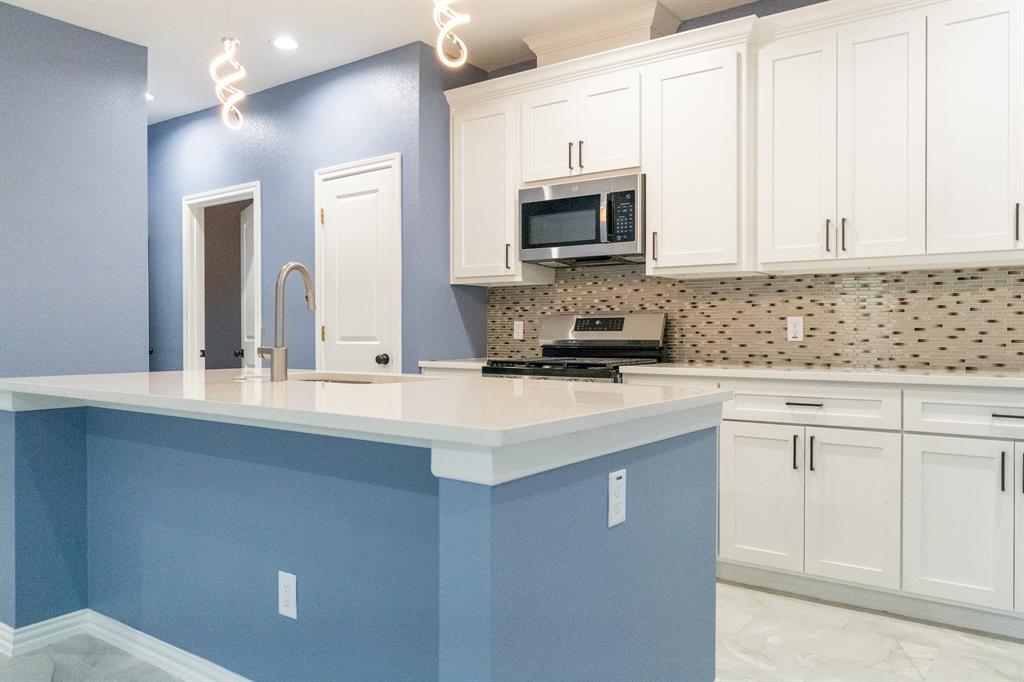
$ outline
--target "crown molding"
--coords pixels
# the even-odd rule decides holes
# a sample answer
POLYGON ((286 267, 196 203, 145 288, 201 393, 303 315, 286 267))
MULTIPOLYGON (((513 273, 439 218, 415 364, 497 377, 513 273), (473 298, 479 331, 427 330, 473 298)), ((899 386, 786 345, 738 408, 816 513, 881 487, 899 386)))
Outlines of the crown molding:
POLYGON ((758 19, 755 35, 756 42, 761 43, 791 35, 825 29, 852 22, 893 14, 902 13, 926 6, 938 4, 946 0, 829 0, 829 1, 806 6, 772 15, 758 19))

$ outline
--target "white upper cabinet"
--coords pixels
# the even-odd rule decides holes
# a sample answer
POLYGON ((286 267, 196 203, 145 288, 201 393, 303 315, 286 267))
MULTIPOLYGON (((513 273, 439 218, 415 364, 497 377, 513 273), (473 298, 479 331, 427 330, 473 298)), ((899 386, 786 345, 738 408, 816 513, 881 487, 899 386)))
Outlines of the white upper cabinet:
POLYGON ((903 590, 910 592, 1009 611, 1013 605, 1014 478, 1013 471, 1014 442, 968 438, 908 434, 904 436, 903 459, 903 590))
POLYGON ((901 434, 875 431, 807 427, 806 434, 808 455, 807 459, 805 497, 805 571, 810 574, 891 589, 900 588, 900 564, 901 434))
POLYGON ((741 89, 743 80, 740 75, 741 54, 735 49, 727 48, 706 53, 684 56, 647 66, 643 72, 643 169, 646 175, 647 270, 649 274, 671 274, 664 271, 693 266, 736 266, 740 261, 742 215, 741 210, 741 89))
POLYGON ((640 162, 640 98, 639 75, 637 71, 625 71, 583 79, 576 82, 553 86, 525 94, 522 101, 523 131, 522 157, 523 161, 522 181, 530 182, 639 166, 640 162))
POLYGON ((923 254, 925 250, 925 18, 920 14, 890 16, 841 28, 838 33, 837 188, 838 258, 856 258, 923 254))
POLYGON ((836 198, 836 33, 830 31, 798 35, 776 40, 759 51, 758 164, 758 259, 764 263, 815 260, 834 258, 837 250, 835 218, 836 198))
POLYGON ((928 253, 948 253, 1011 249, 1022 247, 1020 203, 1024 201, 1024 60, 1024 3, 1016 0, 1002 1, 945 2, 928 10, 928 253))

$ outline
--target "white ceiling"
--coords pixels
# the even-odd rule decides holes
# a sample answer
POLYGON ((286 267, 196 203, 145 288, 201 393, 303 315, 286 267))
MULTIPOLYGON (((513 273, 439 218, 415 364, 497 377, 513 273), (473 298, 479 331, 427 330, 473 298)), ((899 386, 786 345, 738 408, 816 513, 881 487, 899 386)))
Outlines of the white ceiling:
MULTIPOLYGON (((216 101, 206 67, 219 50, 220 37, 231 34, 240 39, 239 59, 248 72, 242 88, 252 93, 419 40, 432 45, 437 33, 432 18, 432 0, 181 0, 5 0, 29 10, 149 47, 148 88, 158 98, 148 104, 152 123, 215 105, 216 101), (282 53, 267 42, 281 33, 291 34, 299 43, 299 50, 282 53)), ((488 71, 533 58, 522 37, 644 4, 649 0, 458 0, 452 7, 471 16, 473 21, 458 33, 468 43, 471 62, 488 71)), ((699 16, 751 0, 662 0, 662 4, 682 19, 699 16)))

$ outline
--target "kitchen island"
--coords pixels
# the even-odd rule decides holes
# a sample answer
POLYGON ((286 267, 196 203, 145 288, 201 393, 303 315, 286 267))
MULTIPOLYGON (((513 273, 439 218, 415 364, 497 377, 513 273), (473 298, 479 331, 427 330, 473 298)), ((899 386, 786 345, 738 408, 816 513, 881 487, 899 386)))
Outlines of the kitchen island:
POLYGON ((569 680, 714 679, 715 468, 716 429, 727 390, 483 378, 347 377, 348 383, 305 381, 299 372, 283 383, 224 370, 0 379, 0 618, 17 644, 20 631, 87 608, 247 677, 261 679, 569 680), (297 620, 276 614, 278 570, 297 575, 297 620), (609 524, 609 474, 626 470, 625 523, 609 524))

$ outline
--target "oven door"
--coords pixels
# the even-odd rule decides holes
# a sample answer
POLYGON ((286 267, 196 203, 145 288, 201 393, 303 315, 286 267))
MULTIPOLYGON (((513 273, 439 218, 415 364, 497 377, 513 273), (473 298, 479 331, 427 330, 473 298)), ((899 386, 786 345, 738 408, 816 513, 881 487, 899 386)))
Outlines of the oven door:
POLYGON ((642 175, 633 175, 524 189, 520 191, 521 258, 525 262, 536 262, 596 258, 638 256, 643 254, 643 233, 642 175))

